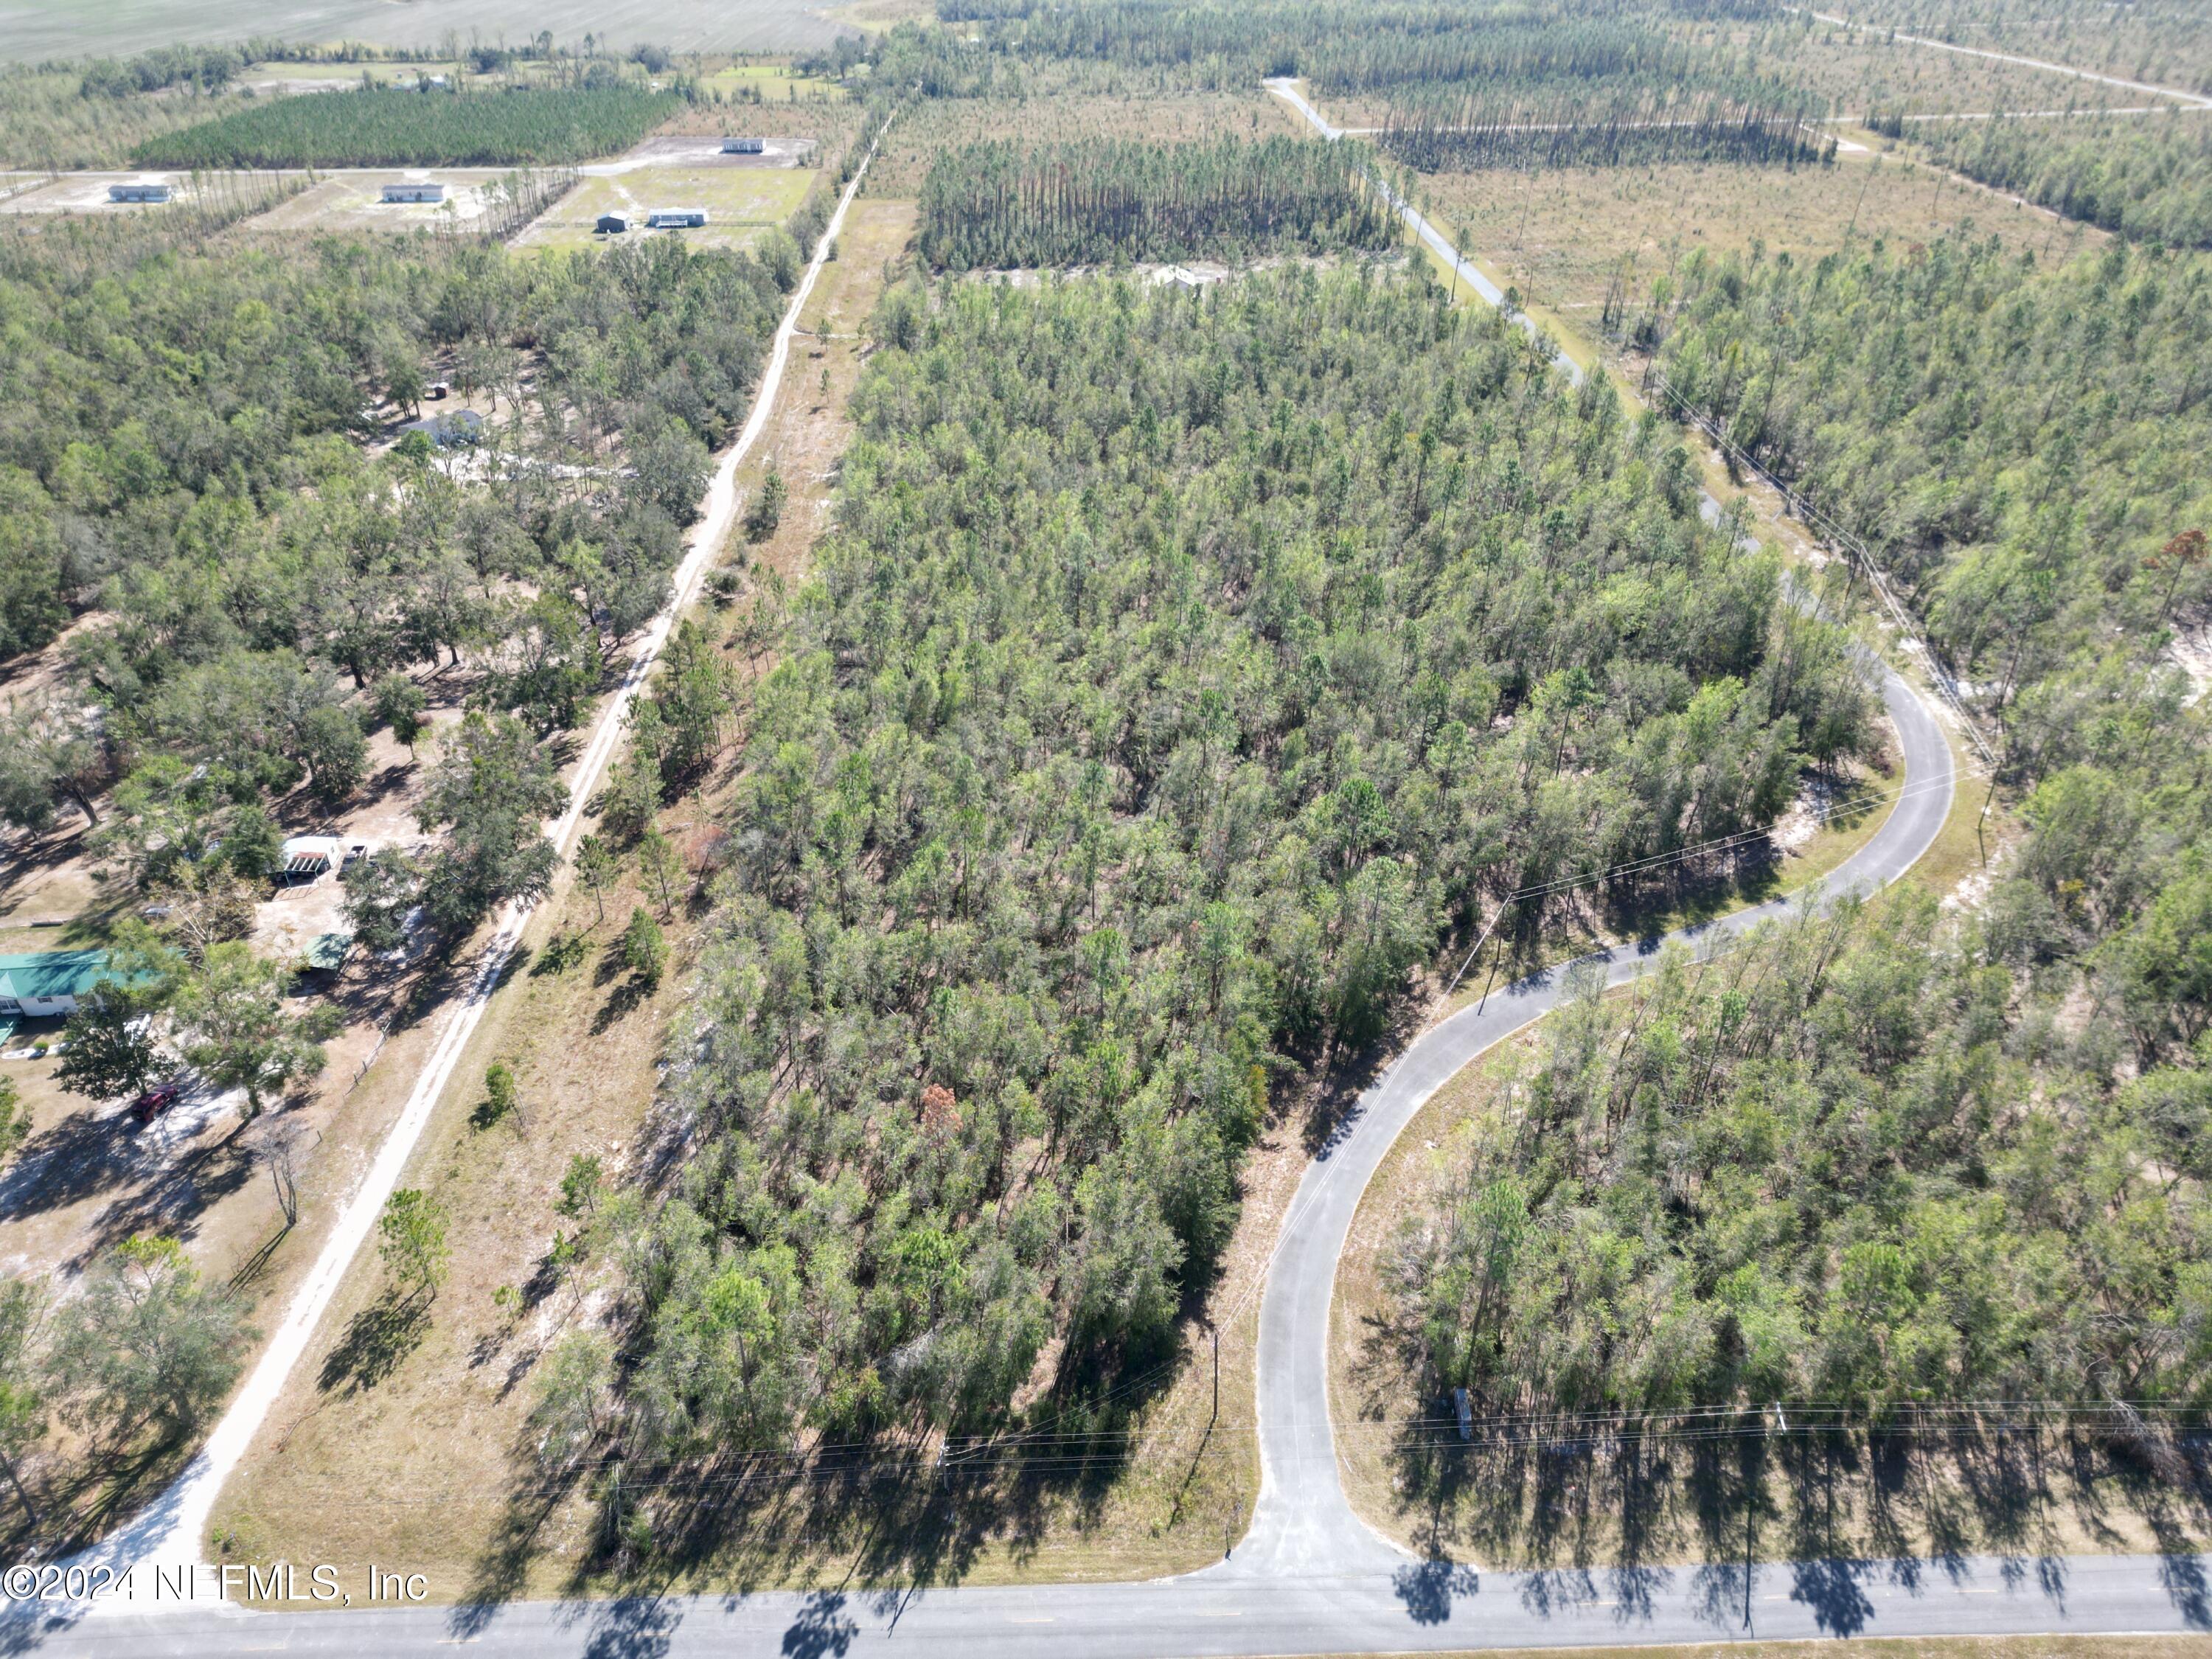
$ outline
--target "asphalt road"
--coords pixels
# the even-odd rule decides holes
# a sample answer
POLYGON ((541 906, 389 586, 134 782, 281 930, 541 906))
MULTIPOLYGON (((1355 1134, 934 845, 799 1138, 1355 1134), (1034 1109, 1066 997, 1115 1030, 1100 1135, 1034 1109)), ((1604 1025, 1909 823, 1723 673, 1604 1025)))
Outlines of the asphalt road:
POLYGON ((1512 1574, 1409 1561, 1392 1571, 1313 1572, 1263 1585, 1212 1572, 1148 1584, 757 1595, 565 1604, 526 1603, 490 1609, 423 1607, 295 1615, 207 1612, 164 1617, 125 1615, 57 1628, 0 1624, 0 1650, 112 1659, 282 1654, 395 1656, 477 1651, 489 1655, 641 1659, 693 1655, 783 1656, 794 1659, 901 1652, 921 1659, 993 1659, 1045 1654, 1107 1659, 1158 1659, 1158 1656, 1276 1655, 1904 1635, 2187 1633, 2212 1625, 2203 1565, 2194 1558, 2075 1557, 1816 1563, 1744 1569, 1741 1565, 1512 1574))

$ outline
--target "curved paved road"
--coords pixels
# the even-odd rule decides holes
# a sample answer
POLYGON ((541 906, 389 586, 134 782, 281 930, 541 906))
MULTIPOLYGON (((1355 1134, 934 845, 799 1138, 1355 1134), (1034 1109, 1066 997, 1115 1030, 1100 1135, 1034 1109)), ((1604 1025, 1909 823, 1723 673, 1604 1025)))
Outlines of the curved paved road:
MULTIPOLYGON (((1358 1103, 1346 1129, 1308 1167, 1267 1276, 1259 1337, 1259 1421, 1263 1466, 1262 1487, 1251 1532, 1230 1560, 1212 1571, 1241 1577, 1302 1575, 1357 1562, 1380 1571, 1402 1565, 1407 1559, 1357 1519, 1344 1497, 1334 1451, 1326 1386, 1329 1316, 1338 1261, 1365 1185, 1400 1133, 1440 1085, 1486 1048, 1557 1006, 1567 995, 1567 968, 1517 981, 1437 1024, 1418 1039, 1358 1103)), ((1888 817, 1866 844, 1823 884, 1828 895, 1869 891, 1904 874, 1931 844, 1952 804, 1954 764, 1943 732, 1926 703, 1898 675, 1884 671, 1884 702, 1900 737, 1906 782, 1888 817)), ((1800 908, 1802 900, 1789 897, 1753 907, 1706 924, 1580 959, 1603 969, 1607 985, 1623 985, 1638 975, 1668 941, 1700 949, 1800 908)))

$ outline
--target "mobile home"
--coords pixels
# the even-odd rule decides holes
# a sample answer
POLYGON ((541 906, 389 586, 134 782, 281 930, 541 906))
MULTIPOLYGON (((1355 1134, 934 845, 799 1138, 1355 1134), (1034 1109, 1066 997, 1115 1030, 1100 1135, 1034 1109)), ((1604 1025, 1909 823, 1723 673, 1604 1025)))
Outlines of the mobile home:
POLYGON ((721 148, 724 153, 748 155, 764 154, 765 140, 757 137, 732 137, 724 138, 721 148))
POLYGON ((138 203, 158 204, 169 202, 172 198, 172 187, 165 183, 126 183, 110 185, 108 191, 109 200, 115 203, 138 203))
POLYGON ((383 185, 381 194, 382 201, 388 204, 439 204, 445 200, 445 185, 439 183, 405 182, 383 185))
POLYGON ((708 215, 704 209, 656 210, 649 214, 646 222, 647 228, 662 229, 702 228, 708 223, 708 215))

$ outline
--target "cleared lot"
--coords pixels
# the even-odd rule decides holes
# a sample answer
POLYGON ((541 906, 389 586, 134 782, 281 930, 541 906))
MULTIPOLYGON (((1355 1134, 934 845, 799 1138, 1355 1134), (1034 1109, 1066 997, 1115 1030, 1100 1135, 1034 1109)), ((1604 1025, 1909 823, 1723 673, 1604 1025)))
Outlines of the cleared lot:
POLYGON ((327 175, 309 188, 248 222, 246 228, 258 232, 293 230, 405 230, 444 225, 457 228, 473 228, 489 210, 487 190, 511 174, 513 169, 455 169, 451 168, 352 172, 327 175), (444 203, 384 203, 380 198, 384 185, 437 181, 447 186, 444 203))
POLYGON ((175 202, 184 202, 194 193, 194 186, 184 175, 157 172, 106 172, 68 174, 49 182, 40 182, 44 175, 17 173, 0 175, 0 212, 13 214, 158 211, 169 204, 119 204, 110 201, 109 186, 127 184, 166 184, 171 185, 175 202))
POLYGON ((603 213, 634 215, 634 225, 655 209, 702 208, 709 216, 707 227, 678 233, 702 246, 747 246, 769 228, 781 225, 799 204, 817 174, 814 169, 781 166, 726 167, 711 154, 694 158, 627 167, 622 171, 587 176, 514 240, 518 248, 561 249, 592 246, 598 239, 593 226, 603 213))

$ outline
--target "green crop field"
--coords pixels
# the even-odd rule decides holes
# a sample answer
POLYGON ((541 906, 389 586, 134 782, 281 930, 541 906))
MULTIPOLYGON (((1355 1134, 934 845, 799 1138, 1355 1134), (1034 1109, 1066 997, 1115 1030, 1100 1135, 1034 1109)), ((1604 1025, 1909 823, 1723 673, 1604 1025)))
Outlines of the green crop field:
POLYGON ((531 89, 490 94, 414 93, 380 89, 303 94, 238 110, 208 123, 143 141, 132 152, 140 165, 178 167, 388 166, 460 166, 574 161, 628 148, 665 116, 678 100, 673 95, 618 88, 588 90, 531 89))

